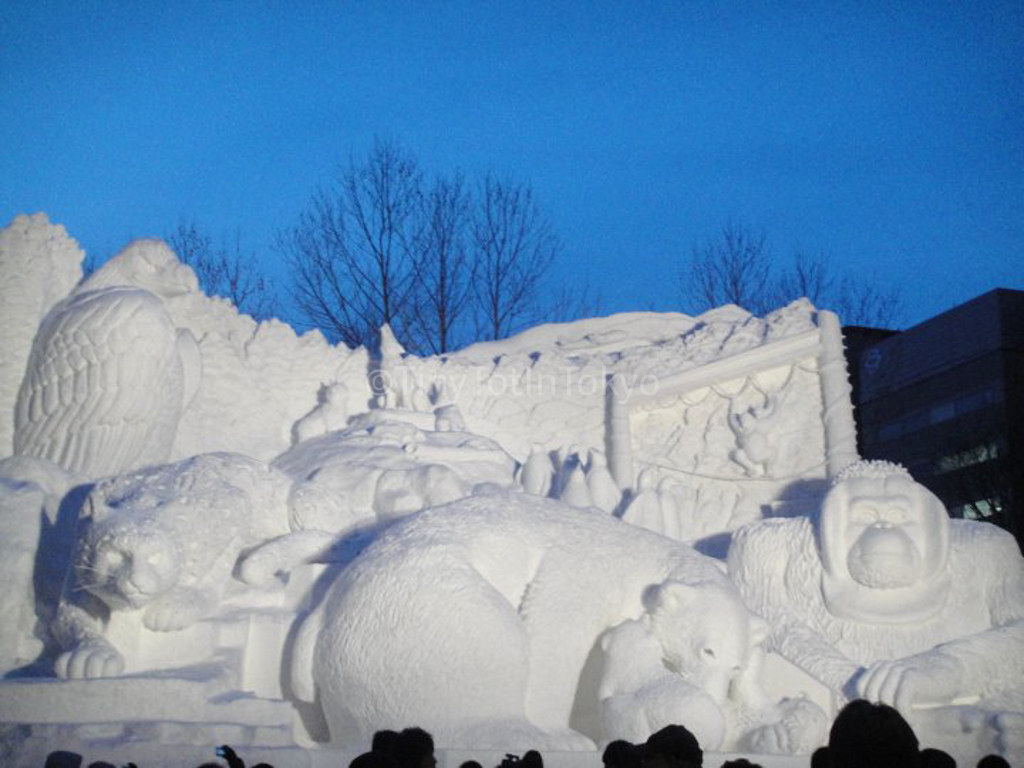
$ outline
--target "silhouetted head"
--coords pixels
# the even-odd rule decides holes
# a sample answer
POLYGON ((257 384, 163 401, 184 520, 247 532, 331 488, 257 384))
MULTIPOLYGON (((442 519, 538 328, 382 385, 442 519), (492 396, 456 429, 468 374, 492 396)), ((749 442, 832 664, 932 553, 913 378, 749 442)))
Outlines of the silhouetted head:
POLYGON ((607 745, 602 755, 602 760, 605 768, 639 768, 643 750, 642 746, 633 744, 624 740, 614 740, 607 745))
POLYGON ((700 768, 703 764, 703 753, 696 738, 688 729, 681 725, 669 725, 651 735, 645 742, 641 764, 644 768, 700 768))
POLYGON ((475 760, 468 760, 460 764, 459 768, 483 768, 482 764, 475 760))
POLYGON ((744 758, 738 758, 740 759, 725 761, 720 768, 763 768, 760 764, 752 762, 744 758))
POLYGON ((810 768, 831 768, 831 764, 828 747, 822 746, 817 749, 812 753, 810 763, 810 768))
POLYGON ((398 764, 395 758, 383 751, 372 750, 356 757, 349 763, 349 768, 398 768, 398 764))
POLYGON ((411 727, 403 730, 396 739, 392 753, 400 768, 434 768, 436 761, 434 754, 434 744, 432 736, 423 729, 416 727, 411 727))
POLYGON ((958 768, 954 758, 943 750, 932 748, 928 748, 920 750, 921 762, 922 768, 958 768))
POLYGON ((981 758, 977 765, 977 768, 1011 768, 1007 760, 998 755, 991 754, 981 758))
POLYGON ((543 768, 544 765, 542 755, 536 750, 528 750, 523 756, 520 762, 520 768, 543 768))
POLYGON ((917 737, 910 726, 897 710, 885 704, 877 704, 862 700, 855 700, 846 705, 838 714, 830 731, 829 744, 829 754, 833 768, 862 768, 867 765, 876 768, 919 768, 921 763, 917 737))
POLYGON ((48 754, 43 768, 80 768, 83 761, 83 756, 77 753, 63 750, 58 750, 48 754))
POLYGON ((399 736, 398 732, 386 729, 377 731, 373 735, 371 743, 371 750, 383 752, 391 754, 393 752, 399 736))

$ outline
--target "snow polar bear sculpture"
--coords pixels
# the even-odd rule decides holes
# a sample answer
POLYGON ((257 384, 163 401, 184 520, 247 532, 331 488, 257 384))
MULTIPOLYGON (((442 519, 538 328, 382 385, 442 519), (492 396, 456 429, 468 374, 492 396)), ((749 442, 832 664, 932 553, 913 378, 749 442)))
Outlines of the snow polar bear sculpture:
POLYGON ((654 610, 648 621, 658 639, 665 664, 676 673, 721 691, 744 663, 750 646, 749 615, 716 562, 687 546, 603 516, 530 495, 505 491, 476 496, 424 511, 389 528, 340 575, 299 630, 293 654, 292 686, 300 700, 321 702, 334 744, 365 737, 380 728, 399 728, 414 722, 430 731, 440 747, 593 749, 593 742, 570 727, 576 713, 589 707, 595 720, 598 701, 578 701, 581 675, 603 632, 654 610), (700 601, 718 603, 722 613, 716 638, 709 638, 675 614, 700 601))
POLYGON ((70 593, 61 607, 54 629, 66 650, 55 663, 58 676, 70 678, 111 676, 122 673, 126 660, 103 636, 104 623, 111 611, 142 611, 142 624, 149 631, 164 632, 182 629, 215 612, 228 587, 242 583, 232 578, 241 551, 289 531, 288 504, 290 482, 286 476, 253 459, 239 454, 204 454, 173 464, 148 469, 98 482, 81 511, 85 527, 75 551, 70 593))
POLYGON ((840 699, 860 697, 896 706, 912 725, 923 743, 950 751, 965 765, 988 752, 1003 751, 1015 764, 1024 759, 1024 559, 1012 535, 991 524, 949 519, 942 502, 897 464, 861 460, 842 471, 824 500, 817 525, 805 518, 762 520, 735 533, 728 557, 730 574, 750 607, 768 619, 772 629, 765 645, 822 683, 840 699))
POLYGON ((828 718, 819 707, 801 696, 773 703, 760 684, 761 641, 767 629, 761 618, 749 614, 730 587, 714 584, 690 585, 672 582, 660 588, 641 619, 625 621, 606 632, 600 639, 603 664, 599 692, 603 735, 636 743, 644 742, 650 735, 671 724, 684 723, 706 750, 747 751, 763 754, 809 753, 826 741, 828 718))

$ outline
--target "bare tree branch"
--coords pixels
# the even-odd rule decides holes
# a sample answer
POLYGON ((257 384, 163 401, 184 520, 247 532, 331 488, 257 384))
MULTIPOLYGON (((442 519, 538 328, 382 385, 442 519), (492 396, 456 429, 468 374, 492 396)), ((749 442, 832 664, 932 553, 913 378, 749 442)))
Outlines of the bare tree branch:
POLYGON ((476 272, 468 247, 469 199, 463 176, 456 174, 450 178, 438 177, 429 192, 423 196, 421 214, 424 224, 420 229, 415 248, 413 299, 410 303, 409 328, 421 347, 437 354, 448 352, 463 340, 461 330, 469 308, 476 272))
POLYGON ((295 226, 277 237, 277 248, 289 262, 293 277, 292 295, 302 319, 311 326, 321 328, 329 338, 352 347, 372 343, 381 324, 390 324, 402 343, 406 343, 409 293, 413 277, 413 248, 418 236, 422 176, 414 159, 393 143, 377 140, 366 159, 358 163, 352 158, 332 186, 316 192, 295 226))
POLYGON ((698 310, 734 303, 756 314, 762 314, 772 308, 769 278, 773 259, 764 235, 730 222, 722 227, 720 237, 693 248, 683 274, 684 294, 698 310))
POLYGON ((781 270, 766 242, 766 236, 730 222, 723 227, 719 238, 693 248, 682 274, 683 292, 691 307, 698 312, 727 303, 736 304, 759 316, 804 296, 817 306, 835 311, 845 324, 887 327, 897 323, 902 312, 902 302, 896 290, 879 288, 876 282, 860 280, 841 272, 824 252, 809 255, 798 251, 790 268, 781 270))
POLYGON ((561 249, 560 243, 537 203, 529 186, 489 174, 481 181, 473 217, 473 240, 477 273, 474 290, 479 332, 484 338, 492 340, 506 337, 538 317, 540 287, 549 268, 561 249))
POLYGON ((222 242, 218 244, 192 220, 181 219, 176 229, 166 240, 182 262, 190 266, 196 274, 200 285, 207 294, 227 298, 241 311, 258 320, 263 320, 275 315, 275 302, 270 288, 258 265, 254 253, 245 253, 242 247, 240 234, 236 233, 232 243, 222 242))

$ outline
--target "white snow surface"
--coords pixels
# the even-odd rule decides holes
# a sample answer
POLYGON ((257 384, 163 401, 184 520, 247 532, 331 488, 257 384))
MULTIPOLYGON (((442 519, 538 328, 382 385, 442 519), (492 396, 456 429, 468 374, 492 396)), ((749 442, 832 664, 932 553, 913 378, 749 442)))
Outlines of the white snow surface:
POLYGON ((195 744, 230 743, 277 764, 307 764, 328 747, 350 750, 376 728, 427 725, 448 748, 587 750, 621 734, 637 740, 666 723, 684 721, 710 748, 755 754, 808 752, 823 741, 836 705, 855 693, 895 702, 923 733, 965 756, 988 746, 1019 762, 1024 741, 1020 552, 1007 536, 985 524, 949 524, 919 485, 862 469, 838 473, 857 456, 838 320, 801 299, 760 319, 732 305, 699 315, 632 313, 536 327, 513 337, 426 359, 406 353, 384 327, 379 354, 329 345, 318 331, 299 335, 276 319, 260 323, 200 291, 194 274, 159 240, 137 240, 80 285, 82 252, 62 228, 37 215, 17 217, 0 235, 0 554, 5 622, 0 645, 0 761, 35 766, 51 747, 75 748, 94 759, 173 765, 195 744), (134 323, 128 306, 144 307, 148 323, 134 323))

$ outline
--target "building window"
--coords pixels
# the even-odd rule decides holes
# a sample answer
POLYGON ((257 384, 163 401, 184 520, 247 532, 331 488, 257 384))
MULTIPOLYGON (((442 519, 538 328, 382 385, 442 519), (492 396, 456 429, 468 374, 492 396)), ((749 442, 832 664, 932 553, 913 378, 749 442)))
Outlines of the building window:
POLYGON ((1002 392, 998 383, 993 383, 981 390, 954 398, 925 408, 919 408, 908 412, 879 426, 877 430, 877 441, 886 442, 918 431, 927 427, 937 425, 968 414, 1002 401, 1002 392))
POLYGON ((993 441, 984 444, 978 445, 968 449, 940 457, 935 462, 935 474, 941 474, 962 469, 996 459, 999 455, 999 445, 993 441))
POLYGON ((1002 511, 1000 500, 997 497, 992 499, 982 499, 976 500, 970 503, 950 508, 949 513, 951 517, 972 520, 986 520, 1002 511))

